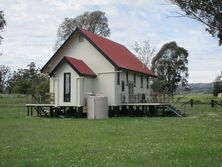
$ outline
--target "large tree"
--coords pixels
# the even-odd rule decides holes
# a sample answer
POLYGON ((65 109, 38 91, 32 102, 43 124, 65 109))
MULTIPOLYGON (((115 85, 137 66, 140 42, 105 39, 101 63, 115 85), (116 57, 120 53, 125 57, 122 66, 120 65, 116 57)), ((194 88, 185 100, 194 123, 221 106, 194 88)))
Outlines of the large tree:
POLYGON ((207 31, 214 37, 218 38, 219 42, 219 45, 222 45, 222 0, 169 0, 174 4, 175 4, 181 8, 181 10, 186 14, 178 13, 177 13, 180 18, 180 16, 185 17, 183 16, 188 17, 194 19, 206 25, 206 31, 207 31))
POLYGON ((148 40, 146 40, 142 42, 144 43, 142 44, 137 43, 139 42, 135 42, 133 46, 132 46, 134 51, 136 52, 136 55, 141 61, 144 65, 148 66, 150 65, 150 61, 153 57, 155 53, 155 48, 152 48, 148 40))
POLYGON ((156 72, 158 77, 153 80, 153 82, 152 86, 155 92, 156 91, 165 94, 169 94, 173 96, 176 89, 179 85, 185 86, 187 85, 188 71, 188 66, 187 68, 188 62, 188 55, 189 55, 187 50, 177 45, 176 42, 169 42, 162 46, 162 47, 155 57, 153 58, 152 63, 152 69, 156 72))
POLYGON ((216 96, 219 94, 217 93, 222 93, 222 71, 221 74, 217 76, 213 84, 214 84, 213 91, 213 95, 216 96))
POLYGON ((61 24, 58 29, 57 36, 58 38, 56 42, 55 49, 57 49, 70 35, 75 29, 77 27, 85 29, 101 36, 108 37, 110 34, 110 29, 108 25, 108 19, 105 15, 105 12, 99 11, 94 11, 92 12, 86 12, 81 15, 80 15, 75 18, 65 18, 63 22, 61 24))

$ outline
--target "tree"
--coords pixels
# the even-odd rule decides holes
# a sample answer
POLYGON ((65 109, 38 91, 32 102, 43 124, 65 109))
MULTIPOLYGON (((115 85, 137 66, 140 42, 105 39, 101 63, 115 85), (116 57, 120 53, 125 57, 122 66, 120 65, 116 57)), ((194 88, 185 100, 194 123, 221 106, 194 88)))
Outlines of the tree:
POLYGON ((222 45, 222 0, 170 0, 172 3, 180 7, 183 12, 185 12, 185 15, 180 13, 176 13, 179 14, 179 17, 188 17, 196 20, 206 25, 206 31, 210 33, 213 37, 215 37, 219 39, 219 45, 222 45))
POLYGON ((95 11, 91 12, 86 12, 81 15, 80 15, 75 18, 65 18, 63 22, 61 24, 58 29, 57 36, 58 38, 56 42, 55 49, 59 48, 63 42, 67 39, 76 28, 77 27, 85 29, 101 36, 108 37, 110 34, 110 30, 108 24, 108 19, 105 15, 105 12, 99 11, 95 11))
POLYGON ((135 42, 133 46, 133 50, 136 52, 136 56, 137 56, 140 61, 141 59, 141 61, 144 65, 148 66, 150 65, 150 61, 153 57, 155 53, 155 49, 153 48, 151 48, 149 41, 145 40, 144 42, 143 40, 143 45, 141 45, 137 42, 135 42))
POLYGON ((14 71, 14 72, 10 80, 9 81, 9 89, 10 89, 12 93, 31 94, 42 94, 49 91, 48 77, 41 73, 39 68, 36 68, 36 66, 34 62, 32 62, 26 66, 29 68, 23 69, 18 69, 18 71, 14 71))
POLYGON ((217 76, 213 84, 214 85, 213 90, 213 95, 216 96, 219 94, 217 93, 222 93, 222 71, 221 74, 217 76))
MULTIPOLYGON (((6 24, 6 22, 4 18, 4 14, 3 11, 0 11, 0 31, 2 31, 6 24)), ((0 34, 0 44, 1 46, 1 42, 3 38, 0 34)), ((1 55, 3 53, 0 53, 0 57, 1 55)))
POLYGON ((183 87, 187 85, 188 71, 188 66, 187 68, 188 62, 188 55, 189 55, 187 50, 177 45, 176 42, 169 42, 162 46, 162 47, 155 57, 153 58, 152 63, 152 69, 156 72, 158 77, 153 80, 152 88, 156 91, 165 94, 169 94, 173 96, 175 91, 177 87, 181 84, 183 87))
MULTIPOLYGON (((6 24, 6 22, 4 18, 4 14, 3 11, 0 11, 0 31, 2 31, 6 24)), ((1 43, 1 42, 3 38, 0 34, 0 45, 1 43)))
POLYGON ((7 86, 7 82, 10 77, 11 73, 10 72, 10 68, 8 66, 0 65, 0 91, 1 93, 4 92, 7 86))

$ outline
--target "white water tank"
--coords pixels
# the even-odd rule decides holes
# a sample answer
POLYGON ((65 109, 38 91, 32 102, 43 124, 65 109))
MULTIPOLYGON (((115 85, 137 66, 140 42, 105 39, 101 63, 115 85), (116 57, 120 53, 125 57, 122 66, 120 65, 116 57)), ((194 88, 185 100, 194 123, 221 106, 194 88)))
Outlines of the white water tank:
POLYGON ((108 98, 106 96, 100 95, 95 95, 91 96, 88 96, 87 101, 87 118, 90 119, 104 119, 108 118, 108 98))

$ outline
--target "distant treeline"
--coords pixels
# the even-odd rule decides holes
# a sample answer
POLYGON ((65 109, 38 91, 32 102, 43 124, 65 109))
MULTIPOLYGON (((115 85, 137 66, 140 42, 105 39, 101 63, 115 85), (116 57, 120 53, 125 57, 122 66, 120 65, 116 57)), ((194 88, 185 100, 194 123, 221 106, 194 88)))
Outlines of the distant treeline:
POLYGON ((180 86, 178 88, 176 92, 176 94, 193 93, 212 93, 214 88, 214 84, 213 82, 211 83, 193 83, 187 84, 189 85, 185 88, 184 88, 180 86))
POLYGON ((43 94, 49 91, 49 77, 41 73, 39 68, 37 68, 34 62, 32 62, 26 66, 28 67, 19 69, 16 71, 11 71, 9 66, 0 65, 0 93, 9 93, 28 94, 35 94, 33 93, 43 94))

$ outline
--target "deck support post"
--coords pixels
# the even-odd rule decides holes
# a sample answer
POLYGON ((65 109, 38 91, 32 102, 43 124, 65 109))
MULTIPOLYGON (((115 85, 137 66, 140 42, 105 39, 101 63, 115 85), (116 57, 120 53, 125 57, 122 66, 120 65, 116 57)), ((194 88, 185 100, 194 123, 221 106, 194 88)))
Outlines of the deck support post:
POLYGON ((113 106, 114 116, 120 116, 121 114, 119 108, 119 106, 113 106))
POLYGON ((157 110, 155 106, 151 105, 150 107, 149 105, 149 112, 150 116, 154 116, 156 114, 157 110))
POLYGON ((53 117, 53 109, 50 105, 50 117, 53 117))
POLYGON ((125 106, 121 106, 121 111, 125 117, 126 115, 127 117, 128 112, 127 114, 127 107, 125 106))
POLYGON ((145 106, 145 115, 148 116, 148 106, 145 106))
POLYGON ((82 117, 83 109, 83 107, 78 107, 77 110, 77 117, 80 118, 82 117))
POLYGON ((29 116, 29 109, 30 109, 28 105, 27 107, 27 116, 29 116))
POLYGON ((37 116, 40 117, 40 113, 38 105, 37 108, 37 116))
POLYGON ((60 108, 58 107, 56 107, 55 112, 55 117, 58 117, 59 116, 59 112, 60 108))
POLYGON ((113 109, 112 106, 109 106, 109 108, 108 113, 109 117, 113 117, 114 115, 113 109))
POLYGON ((165 116, 165 106, 163 104, 162 109, 162 115, 165 116))
POLYGON ((33 107, 31 107, 31 116, 33 116, 33 107))
POLYGON ((128 114, 130 117, 134 116, 134 106, 130 105, 129 107, 129 111, 128 114))

